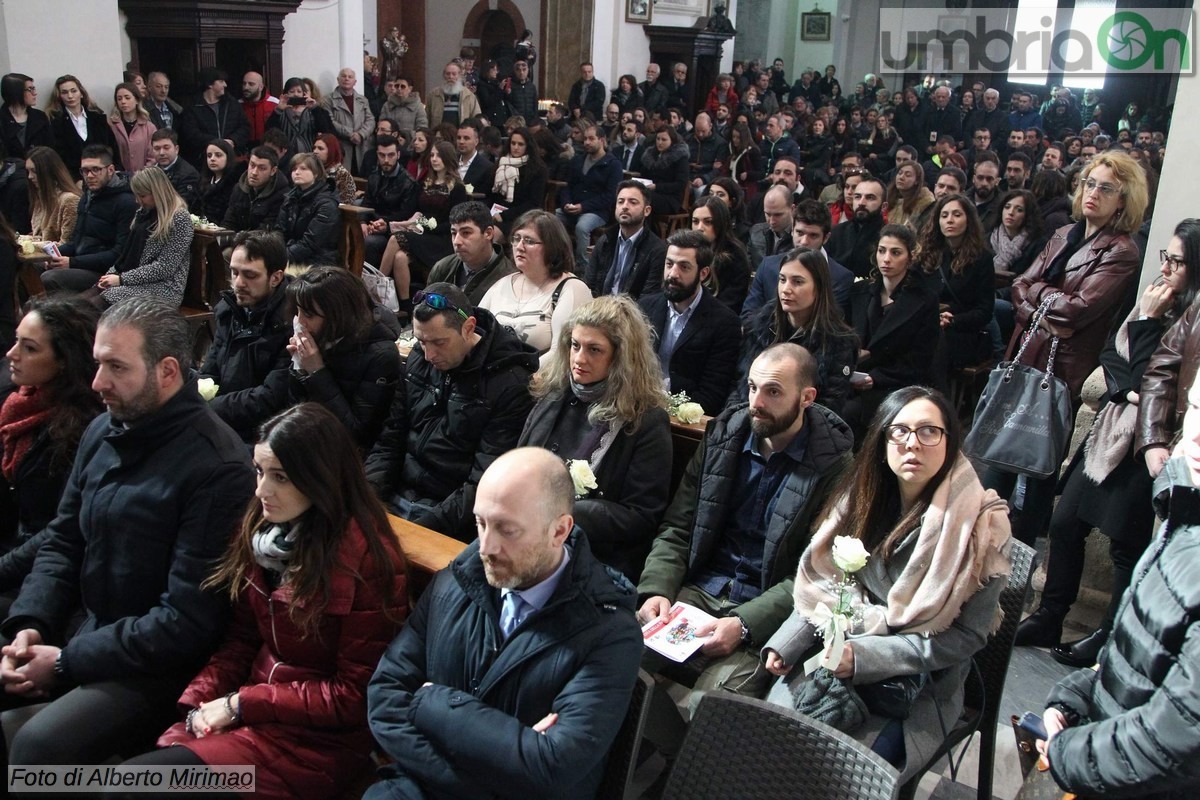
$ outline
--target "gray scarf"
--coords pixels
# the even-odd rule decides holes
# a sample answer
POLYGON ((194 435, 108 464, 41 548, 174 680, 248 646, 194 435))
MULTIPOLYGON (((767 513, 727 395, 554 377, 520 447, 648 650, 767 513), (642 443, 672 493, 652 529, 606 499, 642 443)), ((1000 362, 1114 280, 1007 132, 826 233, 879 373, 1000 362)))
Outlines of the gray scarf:
POLYGON ((285 109, 280 110, 281 120, 281 128, 288 138, 289 144, 293 152, 304 153, 312 151, 316 133, 314 115, 307 107, 297 118, 285 109))
MULTIPOLYGON (((1102 483, 1131 451, 1138 415, 1138 406, 1128 402, 1111 399, 1098 413, 1084 446, 1084 474, 1096 484, 1102 483)), ((1131 321, 1137 319, 1140 313, 1139 304, 1135 304, 1129 316, 1118 330, 1114 340, 1114 346, 1119 356, 1127 361, 1129 357, 1129 341, 1128 326, 1131 321)))
POLYGON ((297 530, 291 525, 273 524, 253 534, 252 545, 255 561, 263 568, 282 575, 288 568, 290 559, 293 553, 297 530))
MULTIPOLYGON (((623 420, 616 419, 608 422, 608 430, 601 435, 598 445, 594 449, 589 459, 589 465, 593 473, 597 472, 601 461, 615 440, 617 435, 625 424, 623 420)), ((570 383, 572 391, 579 400, 590 406, 604 397, 607 385, 607 379, 586 385, 580 384, 570 376, 570 383)))

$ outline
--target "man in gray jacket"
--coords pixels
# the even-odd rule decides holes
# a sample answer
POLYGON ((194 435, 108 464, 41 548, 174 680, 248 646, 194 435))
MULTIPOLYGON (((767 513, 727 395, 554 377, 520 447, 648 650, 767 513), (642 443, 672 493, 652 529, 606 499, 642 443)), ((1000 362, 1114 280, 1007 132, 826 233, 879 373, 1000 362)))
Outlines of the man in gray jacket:
POLYGON ((388 81, 385 88, 387 98, 380 111, 379 119, 389 119, 395 122, 399 130, 406 132, 410 135, 419 128, 429 127, 428 115, 419 95, 413 88, 413 83, 408 77, 400 76, 388 81))

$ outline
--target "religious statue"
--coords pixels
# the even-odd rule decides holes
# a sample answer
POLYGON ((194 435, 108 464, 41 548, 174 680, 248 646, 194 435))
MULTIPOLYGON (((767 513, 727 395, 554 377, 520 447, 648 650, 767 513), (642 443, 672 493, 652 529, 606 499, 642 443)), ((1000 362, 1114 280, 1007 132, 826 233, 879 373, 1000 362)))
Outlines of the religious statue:
POLYGON ((397 79, 401 74, 403 57, 409 51, 409 46, 404 35, 400 34, 398 27, 392 27, 387 36, 382 39, 381 46, 384 52, 383 60, 382 83, 386 85, 388 81, 397 79))
POLYGON ((714 7, 713 13, 708 19, 705 29, 709 31, 732 36, 736 34, 734 27, 726 14, 726 6, 723 4, 719 4, 714 7))

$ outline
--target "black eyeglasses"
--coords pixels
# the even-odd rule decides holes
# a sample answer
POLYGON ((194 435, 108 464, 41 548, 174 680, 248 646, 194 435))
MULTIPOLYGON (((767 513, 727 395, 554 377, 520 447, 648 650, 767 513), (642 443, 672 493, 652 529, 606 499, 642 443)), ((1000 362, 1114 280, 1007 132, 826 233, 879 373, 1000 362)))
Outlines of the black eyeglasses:
POLYGON ((1187 263, 1182 257, 1171 254, 1163 248, 1160 252, 1160 258, 1161 262, 1165 263, 1172 272, 1176 272, 1187 267, 1187 263))
POLYGON ((423 291, 419 291, 413 297, 413 301, 414 305, 427 305, 436 310, 440 311, 449 309, 458 313, 463 320, 469 319, 469 314, 461 308, 448 300, 445 296, 435 293, 423 291))
POLYGON ((946 431, 942 427, 931 425, 924 425, 914 429, 904 425, 897 424, 888 426, 885 430, 885 435, 888 441, 894 444, 903 445, 908 443, 910 435, 915 433, 918 442, 922 445, 928 447, 933 447, 940 444, 946 431))

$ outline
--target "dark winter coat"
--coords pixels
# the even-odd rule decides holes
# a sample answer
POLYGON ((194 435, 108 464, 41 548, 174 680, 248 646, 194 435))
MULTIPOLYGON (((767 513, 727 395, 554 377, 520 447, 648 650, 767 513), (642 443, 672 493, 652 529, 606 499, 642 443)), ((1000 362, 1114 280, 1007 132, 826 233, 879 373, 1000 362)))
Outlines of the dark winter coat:
POLYGON ((287 314, 286 288, 291 278, 286 277, 259 308, 247 309, 238 306, 232 290, 225 290, 214 310, 216 333, 200 370, 200 376, 211 378, 219 387, 218 395, 210 401, 210 408, 248 442, 256 441, 258 426, 284 407, 280 402, 286 395, 287 370, 292 360, 286 346, 293 332, 291 321, 287 314))
POLYGON ((227 605, 217 593, 198 588, 226 547, 255 488, 245 444, 208 409, 198 393, 194 376, 160 408, 127 428, 106 413, 94 420, 83 436, 58 514, 41 535, 34 565, 0 630, 10 638, 21 628, 37 628, 48 643, 61 644, 69 618, 81 600, 85 616, 81 626, 62 651, 69 683, 86 684, 100 681, 193 674, 216 646, 227 622, 227 605))
POLYGON ((1048 753, 1051 772, 1059 785, 1082 796, 1133 796, 1162 799, 1195 797, 1200 778, 1200 740, 1195 735, 1195 721, 1200 712, 1200 691, 1194 675, 1200 660, 1200 638, 1196 629, 1200 615, 1200 501, 1182 457, 1169 461, 1155 486, 1161 508, 1169 509, 1167 521, 1135 568, 1133 581, 1118 610, 1112 634, 1099 656, 1099 667, 1073 672, 1053 687, 1047 699, 1047 706, 1058 705, 1079 718, 1051 740, 1048 753))
MULTIPOLYGON (((706 413, 713 414, 723 407, 735 376, 741 337, 741 320, 707 290, 701 287, 703 296, 677 339, 669 361, 670 390, 674 393, 685 391, 691 400, 700 404, 706 413)), ((666 295, 660 292, 641 297, 639 304, 647 316, 655 335, 655 351, 659 349, 669 319, 668 302, 666 295)))
POLYGON ((309 401, 321 403, 344 423, 360 448, 368 448, 375 442, 385 421, 402 369, 393 332, 377 320, 361 342, 338 342, 323 351, 325 368, 304 376, 293 370, 289 371, 288 395, 283 407, 309 401))
POLYGON ((623 178, 623 171, 619 160, 611 153, 607 153, 584 174, 583 169, 586 156, 582 153, 576 156, 570 161, 568 183, 559 191, 559 205, 572 204, 582 204, 581 214, 596 214, 606 221, 611 221, 615 205, 618 185, 623 178))
POLYGON ((137 207, 125 175, 115 174, 107 183, 95 192, 86 190, 78 205, 77 220, 71 240, 60 246, 61 255, 70 257, 69 267, 77 269, 86 269, 102 274, 115 263, 118 253, 123 249, 137 207))
MULTIPOLYGON (((838 414, 850 393, 849 377, 856 368, 858 352, 858 339, 854 332, 847 328, 839 335, 824 335, 812 330, 796 330, 786 341, 805 347, 817 360, 816 401, 838 414)), ((747 376, 753 361, 767 348, 774 344, 777 336, 774 304, 762 308, 746 323, 738 368, 738 377, 730 396, 730 402, 746 402, 748 398, 747 376)))
POLYGON ((474 537, 473 508, 475 487, 484 470, 500 455, 514 447, 533 403, 528 390, 529 381, 539 365, 536 351, 519 340, 510 330, 499 325, 487 309, 474 309, 481 339, 458 368, 443 373, 425 360, 422 344, 416 342, 406 361, 404 380, 392 402, 390 414, 364 465, 368 479, 385 501, 397 493, 411 500, 433 506, 433 511, 416 519, 418 523, 468 541, 474 537))
MULTIPOLYGON (((634 244, 622 283, 622 292, 628 294, 634 299, 661 291, 661 287, 666 253, 666 244, 646 226, 641 235, 634 244)), ((611 294, 614 278, 614 269, 618 252, 619 229, 615 228, 602 235, 593 248, 585 274, 585 280, 595 296, 611 294)))
POLYGON ((341 228, 340 214, 337 199, 327 182, 319 181, 307 189, 293 187, 287 191, 274 226, 283 233, 287 245, 288 259, 290 263, 318 266, 339 265, 338 240, 341 228))
POLYGON ((861 348, 871 354, 860 362, 858 370, 871 375, 874 389, 887 390, 929 382, 939 331, 938 290, 923 275, 910 274, 902 287, 894 294, 892 303, 883 311, 879 310, 883 280, 856 282, 852 290, 850 322, 857 332, 861 348))
POLYGON ((686 144, 681 142, 671 146, 667 151, 661 152, 655 147, 647 147, 642 155, 641 176, 655 183, 652 193, 652 205, 657 213, 664 214, 678 213, 682 208, 682 194, 689 181, 689 152, 686 144))
POLYGON ((257 190, 251 187, 245 174, 238 179, 237 184, 232 190, 222 224, 224 228, 236 231, 259 229, 267 230, 275 227, 279 211, 290 188, 286 178, 281 172, 277 172, 273 178, 263 187, 257 190))
MULTIPOLYGON (((727 521, 742 498, 742 487, 738 484, 739 464, 751 426, 747 406, 740 405, 727 409, 709 422, 702 442, 687 467, 655 541, 638 586, 639 596, 663 596, 673 600, 681 588, 706 569, 719 546, 727 521)), ((803 463, 786 478, 765 532, 761 582, 762 594, 738 606, 737 613, 750 629, 752 642, 765 642, 793 611, 792 590, 796 566, 830 493, 838 487, 851 461, 852 432, 838 416, 816 403, 805 409, 804 426, 810 430, 803 463)))
POLYGON ((385 175, 377 169, 369 176, 362 204, 374 211, 374 218, 390 221, 407 221, 416 213, 420 187, 404 169, 397 168, 395 175, 385 175))
POLYGON ((176 723, 157 741, 160 747, 183 745, 209 765, 253 764, 256 768, 256 792, 267 797, 336 798, 367 769, 373 744, 366 720, 366 686, 380 658, 397 631, 407 609, 405 573, 401 557, 395 553, 392 592, 400 604, 389 617, 384 611, 381 579, 358 524, 352 521, 339 544, 338 561, 343 568, 333 571, 328 601, 315 633, 307 636, 288 614, 292 601, 292 587, 285 585, 272 589, 259 566, 235 605, 235 616, 221 646, 182 694, 178 704, 183 715, 205 703, 237 691, 241 724, 223 734, 198 739, 186 732, 185 722, 176 723))
POLYGON ((595 796, 609 748, 625 715, 643 651, 632 585, 601 566, 592 554, 585 537, 577 528, 566 541, 573 555, 553 596, 544 608, 532 614, 504 640, 499 627, 500 592, 486 583, 476 539, 427 589, 401 633, 386 652, 368 687, 369 719, 374 738, 395 763, 382 771, 402 796, 438 798, 467 797, 560 798, 573 800, 595 796), (531 727, 549 713, 558 713, 557 722, 542 735, 531 727))
POLYGON ((36 108, 28 108, 24 142, 22 143, 19 133, 20 127, 7 107, 0 107, 0 140, 2 140, 4 151, 11 157, 24 157, 32 147, 39 146, 54 147, 54 141, 49 118, 45 112, 36 108))
MULTIPOLYGON (((574 515, 576 525, 587 534, 589 544, 597 559, 621 572, 632 581, 637 580, 670 498, 672 451, 670 422, 666 411, 658 408, 648 411, 632 430, 627 426, 617 436, 594 470, 598 488, 575 502, 574 515)), ((590 430, 587 420, 587 407, 571 393, 565 396, 549 397, 538 402, 529 416, 516 446, 543 446, 563 458, 574 458, 573 453, 561 451, 559 431, 566 425, 590 430)))
POLYGON ((58 153, 72 178, 78 176, 83 148, 89 145, 99 144, 108 146, 115 155, 118 151, 115 137, 104 114, 94 108, 86 111, 87 139, 81 139, 66 110, 56 115, 49 117, 53 147, 58 153))
POLYGON ((1200 362, 1200 304, 1194 302, 1174 325, 1162 336, 1161 343, 1151 357, 1141 382, 1138 427, 1134 446, 1138 453, 1151 446, 1169 447, 1181 425, 1183 415, 1187 407, 1187 391, 1194 381, 1200 362))
POLYGON ((228 92, 218 100, 215 112, 203 99, 183 112, 178 123, 180 143, 184 156, 198 169, 203 165, 206 146, 214 139, 226 139, 232 141, 235 152, 245 153, 250 134, 249 123, 238 101, 228 92))

